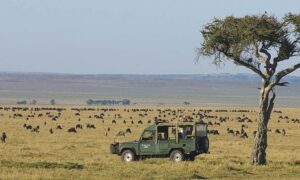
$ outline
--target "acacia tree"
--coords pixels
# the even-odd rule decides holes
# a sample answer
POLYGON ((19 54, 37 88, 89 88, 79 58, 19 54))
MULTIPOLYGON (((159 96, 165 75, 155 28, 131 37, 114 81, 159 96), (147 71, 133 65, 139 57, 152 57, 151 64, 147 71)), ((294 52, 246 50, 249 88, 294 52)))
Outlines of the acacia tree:
POLYGON ((280 20, 273 16, 267 14, 239 17, 229 16, 223 19, 216 18, 209 23, 205 25, 201 32, 204 40, 200 48, 197 49, 198 55, 198 59, 202 56, 206 56, 213 57, 213 63, 219 65, 229 60, 238 65, 249 69, 261 77, 262 81, 259 96, 258 126, 252 153, 252 163, 257 165, 266 164, 267 132, 268 123, 274 106, 274 101, 276 96, 275 91, 275 87, 280 86, 287 86, 288 82, 283 82, 283 77, 291 73, 300 67, 300 60, 295 57, 300 55, 300 15, 293 14, 289 13, 280 20))

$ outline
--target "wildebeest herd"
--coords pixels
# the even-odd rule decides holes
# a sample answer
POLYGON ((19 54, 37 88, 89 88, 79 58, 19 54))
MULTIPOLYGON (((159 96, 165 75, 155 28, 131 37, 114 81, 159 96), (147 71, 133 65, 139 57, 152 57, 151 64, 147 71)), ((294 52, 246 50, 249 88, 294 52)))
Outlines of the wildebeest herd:
POLYGON ((253 108, 211 107, 173 107, 155 106, 151 107, 133 106, 44 106, 20 106, 16 107, 0 105, 0 135, 2 143, 0 148, 2 179, 30 179, 37 174, 39 179, 43 178, 50 179, 54 177, 60 177, 64 179, 74 179, 81 177, 88 179, 96 179, 100 177, 113 177, 110 179, 118 179, 135 177, 143 179, 149 174, 167 174, 163 176, 155 176, 159 178, 168 179, 169 175, 175 172, 174 178, 181 176, 185 179, 199 179, 198 173, 194 177, 196 170, 201 176, 204 171, 209 175, 216 174, 215 179, 222 177, 230 178, 243 177, 247 172, 247 178, 260 178, 256 172, 264 175, 267 167, 268 173, 266 177, 273 177, 273 172, 280 172, 284 174, 297 174, 299 170, 299 149, 300 125, 299 121, 300 109, 284 108, 277 109, 272 114, 268 129, 268 157, 271 166, 262 167, 262 169, 250 168, 248 164, 252 150, 257 123, 257 109, 253 108), (176 122, 177 120, 188 121, 202 121, 208 124, 210 154, 199 155, 194 162, 189 162, 172 165, 165 159, 147 159, 132 165, 121 164, 120 158, 110 154, 109 144, 116 142, 126 142, 139 139, 144 129, 156 121, 165 121, 176 122), (141 176, 136 176, 138 172, 143 172, 141 176), (251 172, 254 176, 248 176, 251 172))
MULTIPOLYGON (((42 131, 48 131, 49 135, 65 131, 69 133, 77 133, 84 129, 89 130, 94 130, 100 127, 102 128, 101 133, 99 130, 99 137, 104 136, 124 137, 128 134, 132 134, 133 130, 139 127, 144 127, 156 121, 163 121, 176 122, 177 120, 194 121, 201 121, 208 124, 208 134, 213 135, 229 135, 242 138, 248 138, 249 134, 256 135, 255 127, 251 133, 248 129, 249 125, 256 126, 257 119, 255 118, 257 113, 255 110, 239 109, 232 109, 228 108, 224 109, 210 108, 143 108, 128 107, 120 108, 113 107, 99 108, 101 107, 93 108, 87 107, 75 108, 23 107, 0 107, 0 117, 8 116, 9 119, 24 122, 23 127, 24 130, 29 132, 38 134, 42 131), (122 130, 113 131, 115 126, 119 126, 122 130), (226 130, 221 130, 224 125, 226 130), (253 115, 250 119, 249 115, 253 115), (234 126, 230 124, 235 123, 234 126), (66 122, 72 122, 67 124, 66 122)), ((274 110, 272 120, 279 124, 282 123, 290 123, 299 124, 300 122, 296 117, 289 117, 289 115, 284 115, 282 111, 274 110)), ((270 129, 268 131, 275 134, 280 134, 284 137, 288 132, 283 128, 270 129)), ((1 138, 3 144, 6 142, 7 135, 4 128, 1 138)))

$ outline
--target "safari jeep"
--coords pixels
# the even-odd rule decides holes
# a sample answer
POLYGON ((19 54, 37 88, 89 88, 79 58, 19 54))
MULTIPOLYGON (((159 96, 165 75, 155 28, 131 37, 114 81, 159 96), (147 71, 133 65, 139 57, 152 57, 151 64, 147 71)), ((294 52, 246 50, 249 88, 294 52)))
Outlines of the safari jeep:
POLYGON ((171 160, 177 162, 185 160, 189 160, 193 161, 198 154, 204 153, 208 153, 209 147, 209 141, 207 135, 207 125, 203 123, 187 122, 179 122, 175 124, 163 122, 158 122, 144 129, 144 130, 139 140, 129 142, 117 143, 117 142, 110 145, 110 149, 112 154, 120 155, 123 161, 128 162, 140 159, 147 157, 167 157, 169 156, 171 160))

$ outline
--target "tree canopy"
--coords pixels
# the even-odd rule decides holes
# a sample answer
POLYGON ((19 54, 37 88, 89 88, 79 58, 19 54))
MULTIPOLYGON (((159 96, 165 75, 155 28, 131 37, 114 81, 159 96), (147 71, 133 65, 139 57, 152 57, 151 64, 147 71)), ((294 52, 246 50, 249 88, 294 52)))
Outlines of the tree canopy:
MULTIPOLYGON (((198 53, 199 57, 203 55, 206 56, 213 56, 214 60, 213 62, 217 65, 226 60, 232 60, 235 64, 244 66, 256 73, 264 79, 269 78, 273 76, 279 62, 282 62, 292 57, 300 55, 300 15, 288 14, 281 20, 267 14, 258 15, 239 17, 229 16, 224 19, 215 18, 212 22, 206 25, 201 32, 204 39, 201 48, 198 49, 198 53), (264 67, 265 71, 262 70, 264 67)), ((294 66, 288 68, 277 74, 277 84, 282 77, 292 72, 300 66, 300 62, 294 66)))

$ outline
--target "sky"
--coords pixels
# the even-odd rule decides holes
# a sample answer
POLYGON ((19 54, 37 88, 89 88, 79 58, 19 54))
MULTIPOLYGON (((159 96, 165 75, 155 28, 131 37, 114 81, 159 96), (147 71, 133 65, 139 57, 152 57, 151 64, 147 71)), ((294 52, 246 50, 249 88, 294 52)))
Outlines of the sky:
MULTIPOLYGON (((263 14, 265 11, 280 18, 289 12, 299 13, 300 0, 182 0, 80 0, 0 0, 0 72, 44 72, 86 74, 199 74, 222 73, 247 73, 251 71, 236 66, 231 63, 227 63, 220 68, 213 66, 210 58, 201 58, 199 62, 195 62, 196 53, 195 49, 200 47, 202 41, 200 32, 201 28, 215 17, 225 17, 229 15, 242 16, 249 14, 263 14)), ((299 70, 293 75, 300 75, 299 70)))

